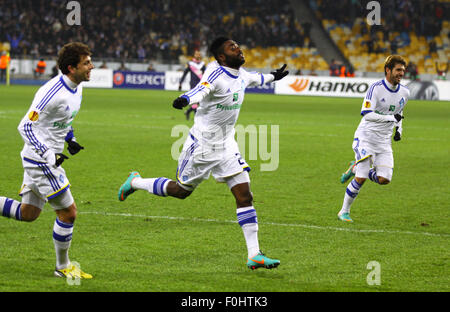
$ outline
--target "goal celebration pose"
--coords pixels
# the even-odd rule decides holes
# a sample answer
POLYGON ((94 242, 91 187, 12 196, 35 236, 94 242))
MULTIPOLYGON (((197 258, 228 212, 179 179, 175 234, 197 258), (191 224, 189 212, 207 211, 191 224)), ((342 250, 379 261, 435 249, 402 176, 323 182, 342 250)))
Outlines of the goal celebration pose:
POLYGON ((366 94, 361 111, 362 119, 355 133, 352 147, 355 154, 355 160, 350 163, 350 167, 341 177, 341 183, 346 183, 352 176, 356 176, 347 186, 342 207, 337 217, 342 221, 351 222, 350 214, 350 208, 360 191, 367 178, 378 184, 385 185, 391 182, 393 174, 394 163, 391 139, 395 127, 394 141, 400 141, 402 134, 402 128, 403 110, 407 102, 410 93, 408 89, 399 83, 405 74, 406 61, 400 55, 392 55, 386 58, 384 66, 385 78, 371 85, 366 94))
POLYGON ((216 60, 208 66, 198 85, 173 101, 173 108, 180 109, 192 103, 200 103, 194 119, 194 124, 190 131, 178 161, 178 167, 175 181, 162 177, 145 179, 140 176, 138 172, 131 172, 127 179, 120 188, 118 194, 119 200, 123 201, 136 190, 144 190, 159 196, 171 196, 182 199, 188 197, 200 183, 211 175, 219 182, 226 182, 236 200, 237 210, 237 220, 243 231, 248 251, 247 266, 252 269, 264 267, 270 269, 278 266, 281 262, 267 257, 259 250, 257 217, 250 188, 249 167, 240 154, 237 143, 234 138, 235 134, 235 126, 244 98, 245 88, 249 86, 260 85, 281 79, 287 75, 286 65, 270 74, 252 73, 241 68, 245 61, 242 51, 236 42, 228 38, 220 37, 211 43, 210 50, 216 60))

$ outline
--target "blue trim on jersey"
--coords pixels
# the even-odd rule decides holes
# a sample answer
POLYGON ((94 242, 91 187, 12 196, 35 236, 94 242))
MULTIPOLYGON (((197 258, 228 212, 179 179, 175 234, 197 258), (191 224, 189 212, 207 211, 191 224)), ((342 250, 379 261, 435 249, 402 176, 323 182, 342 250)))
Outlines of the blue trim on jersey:
POLYGON ((187 99, 188 103, 190 102, 190 98, 186 95, 183 95, 179 97, 187 99))
POLYGON ((395 91, 390 89, 386 84, 383 79, 382 82, 382 83, 387 90, 392 93, 397 93, 400 89, 400 83, 398 86, 396 90, 395 91))
POLYGON ((361 111, 361 115, 363 116, 374 111, 370 110, 363 110, 365 111, 361 111))
POLYGON ((74 133, 72 128, 67 134, 65 138, 65 141, 68 142, 74 138, 74 133))
MULTIPOLYGON (((187 96, 189 98, 193 96, 199 92, 203 90, 204 90, 205 87, 201 85, 198 85, 198 86, 184 94, 184 96, 187 96)), ((189 100, 188 101, 189 103, 189 100)))
POLYGON ((60 81, 58 80, 47 92, 41 100, 37 106, 37 108, 46 100, 50 93, 52 93, 56 87, 60 85, 60 81))
POLYGON ((77 92, 77 88, 74 89, 76 90, 71 89, 65 82, 63 78, 63 75, 62 77, 61 75, 60 80, 66 89, 73 94, 75 94, 77 92))
POLYGON ((223 69, 222 70, 229 76, 234 79, 236 79, 240 76, 236 76, 232 74, 222 67, 219 67, 223 69))
POLYGON ((43 144, 38 141, 34 134, 32 130, 31 123, 25 123, 24 126, 24 131, 29 141, 34 147, 36 150, 40 150, 43 154, 44 153, 47 151, 47 147, 43 144))
POLYGON ((366 98, 367 99, 371 100, 373 92, 376 86, 381 85, 383 81, 383 80, 377 82, 372 85, 367 93, 366 98))
POLYGON ((263 86, 264 82, 264 78, 263 74, 259 74, 261 75, 261 85, 259 86, 263 86))
POLYGON ((208 76, 207 81, 210 83, 215 82, 213 81, 217 79, 216 78, 220 76, 223 72, 223 68, 220 67, 214 71, 209 75, 211 76, 208 76))
POLYGON ((37 110, 38 108, 41 112, 44 108, 53 97, 63 86, 59 81, 52 89, 47 92, 47 93, 38 105, 37 108, 37 110))

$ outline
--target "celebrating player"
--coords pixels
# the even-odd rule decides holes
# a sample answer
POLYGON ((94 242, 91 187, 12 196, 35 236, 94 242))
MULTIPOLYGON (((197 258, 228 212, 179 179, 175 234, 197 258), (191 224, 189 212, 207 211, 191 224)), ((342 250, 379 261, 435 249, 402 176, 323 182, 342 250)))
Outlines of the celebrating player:
POLYGON ((341 176, 341 183, 346 183, 352 176, 356 176, 347 186, 342 208, 338 214, 338 218, 343 221, 352 222, 350 215, 350 208, 367 178, 376 183, 383 185, 390 183, 393 174, 394 162, 391 144, 391 138, 395 127, 394 141, 401 141, 402 129, 403 109, 407 102, 410 93, 408 89, 399 83, 405 74, 406 61, 399 55, 391 55, 386 60, 384 66, 385 78, 371 85, 366 94, 361 111, 362 119, 354 135, 353 148, 355 155, 355 161, 350 162, 350 168, 341 176))
MULTIPOLYGON (((200 51, 196 50, 193 59, 189 61, 186 67, 180 80, 179 87, 179 91, 181 91, 183 81, 189 72, 190 74, 190 84, 191 90, 198 84, 202 77, 206 69, 205 63, 201 59, 201 55, 200 51)), ((191 103, 185 113, 187 121, 189 118, 191 112, 196 113, 198 107, 198 103, 191 103)))
POLYGON ((5 197, 0 197, 0 214, 6 217, 29 222, 33 221, 38 218, 47 200, 55 211, 57 216, 53 228, 53 238, 56 255, 56 267, 53 275, 59 277, 82 278, 93 278, 90 274, 84 272, 69 260, 68 252, 70 247, 77 208, 70 190, 70 184, 65 172, 61 165, 68 157, 62 153, 64 148, 64 142, 68 142, 68 151, 72 156, 84 148, 75 139, 71 125, 80 108, 82 96, 82 90, 81 81, 90 81, 90 72, 94 67, 91 61, 91 52, 85 44, 75 42, 64 45, 58 54, 58 66, 62 74, 50 80, 38 90, 30 107, 18 126, 18 130, 25 143, 21 155, 24 172, 23 184, 20 193, 22 197, 21 202, 5 197))
POLYGON ((124 200, 136 190, 145 190, 158 196, 171 196, 182 199, 187 198, 202 181, 209 178, 210 174, 219 182, 226 182, 236 200, 237 208, 236 212, 238 221, 243 231, 248 251, 247 266, 252 269, 264 267, 270 269, 278 266, 281 261, 268 258, 259 250, 257 217, 250 188, 249 167, 240 154, 237 143, 234 138, 235 134, 234 126, 237 120, 244 99, 245 87, 255 85, 260 85, 281 79, 287 75, 286 65, 270 74, 250 73, 241 68, 245 61, 244 55, 236 42, 224 37, 219 37, 211 43, 210 50, 216 60, 208 66, 200 82, 196 87, 174 100, 173 107, 177 109, 181 109, 192 103, 200 104, 191 129, 178 161, 176 182, 163 177, 146 179, 140 177, 139 172, 131 172, 124 184, 120 187, 118 195, 120 201, 124 200))

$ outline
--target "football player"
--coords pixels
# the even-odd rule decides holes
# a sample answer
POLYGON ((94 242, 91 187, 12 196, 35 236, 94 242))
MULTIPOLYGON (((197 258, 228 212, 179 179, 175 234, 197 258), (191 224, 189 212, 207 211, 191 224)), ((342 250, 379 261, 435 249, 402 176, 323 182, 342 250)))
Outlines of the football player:
POLYGON ((390 184, 393 174, 394 162, 391 139, 395 127, 394 141, 400 141, 402 136, 402 128, 403 110, 410 94, 408 88, 399 83, 405 74, 406 62, 402 56, 392 55, 385 60, 384 69, 385 78, 371 85, 368 90, 363 102, 361 111, 362 119, 355 133, 352 147, 355 154, 355 160, 350 163, 350 167, 341 177, 341 183, 347 182, 351 177, 355 176, 347 186, 342 207, 337 217, 343 221, 352 222, 350 215, 350 208, 367 178, 380 185, 390 184))
POLYGON ((51 79, 38 90, 30 107, 18 126, 18 130, 24 141, 21 157, 24 170, 24 175, 22 187, 20 194, 22 198, 21 202, 5 197, 0 197, 0 215, 17 220, 29 222, 36 220, 39 216, 46 202, 52 206, 56 213, 56 218, 53 228, 53 239, 56 255, 56 267, 53 275, 58 277, 81 278, 92 278, 92 275, 85 273, 76 265, 70 261, 68 253, 71 243, 77 208, 70 189, 70 184, 65 172, 61 165, 68 157, 62 153, 66 141, 68 145, 68 151, 72 156, 85 148, 76 141, 71 124, 80 109, 82 94, 82 87, 81 82, 90 80, 90 72, 94 67, 91 61, 91 52, 88 46, 81 43, 75 42, 64 45, 59 52, 57 62, 62 74, 51 79))
POLYGON ((236 213, 238 222, 242 229, 246 243, 248 253, 247 267, 251 269, 264 268, 272 269, 278 266, 281 262, 267 257, 259 250, 257 217, 250 188, 249 167, 239 152, 238 145, 234 138, 235 134, 234 126, 238 118, 243 101, 246 87, 260 85, 281 79, 287 75, 286 65, 268 74, 255 73, 248 72, 241 67, 245 61, 244 55, 238 44, 229 38, 219 37, 211 43, 210 50, 216 60, 208 66, 199 84, 173 101, 173 108, 181 109, 192 103, 199 103, 199 107, 194 120, 194 124, 190 131, 178 161, 176 181, 161 177, 157 178, 145 179, 140 176, 138 172, 132 172, 120 188, 118 195, 120 201, 124 200, 136 190, 145 190, 158 196, 171 196, 182 199, 187 198, 203 180, 208 179, 211 174, 219 182, 226 182, 235 198, 237 207, 236 213))

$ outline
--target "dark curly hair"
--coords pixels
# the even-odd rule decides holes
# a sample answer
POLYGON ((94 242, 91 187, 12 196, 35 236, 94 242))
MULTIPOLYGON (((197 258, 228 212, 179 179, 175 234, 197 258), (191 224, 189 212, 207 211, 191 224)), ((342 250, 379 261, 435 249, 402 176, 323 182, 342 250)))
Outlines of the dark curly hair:
POLYGON ((76 67, 81 60, 81 56, 90 56, 92 53, 87 45, 80 42, 73 42, 67 44, 62 47, 58 54, 57 64, 59 68, 63 74, 68 74, 69 72, 68 66, 70 65, 76 67))

